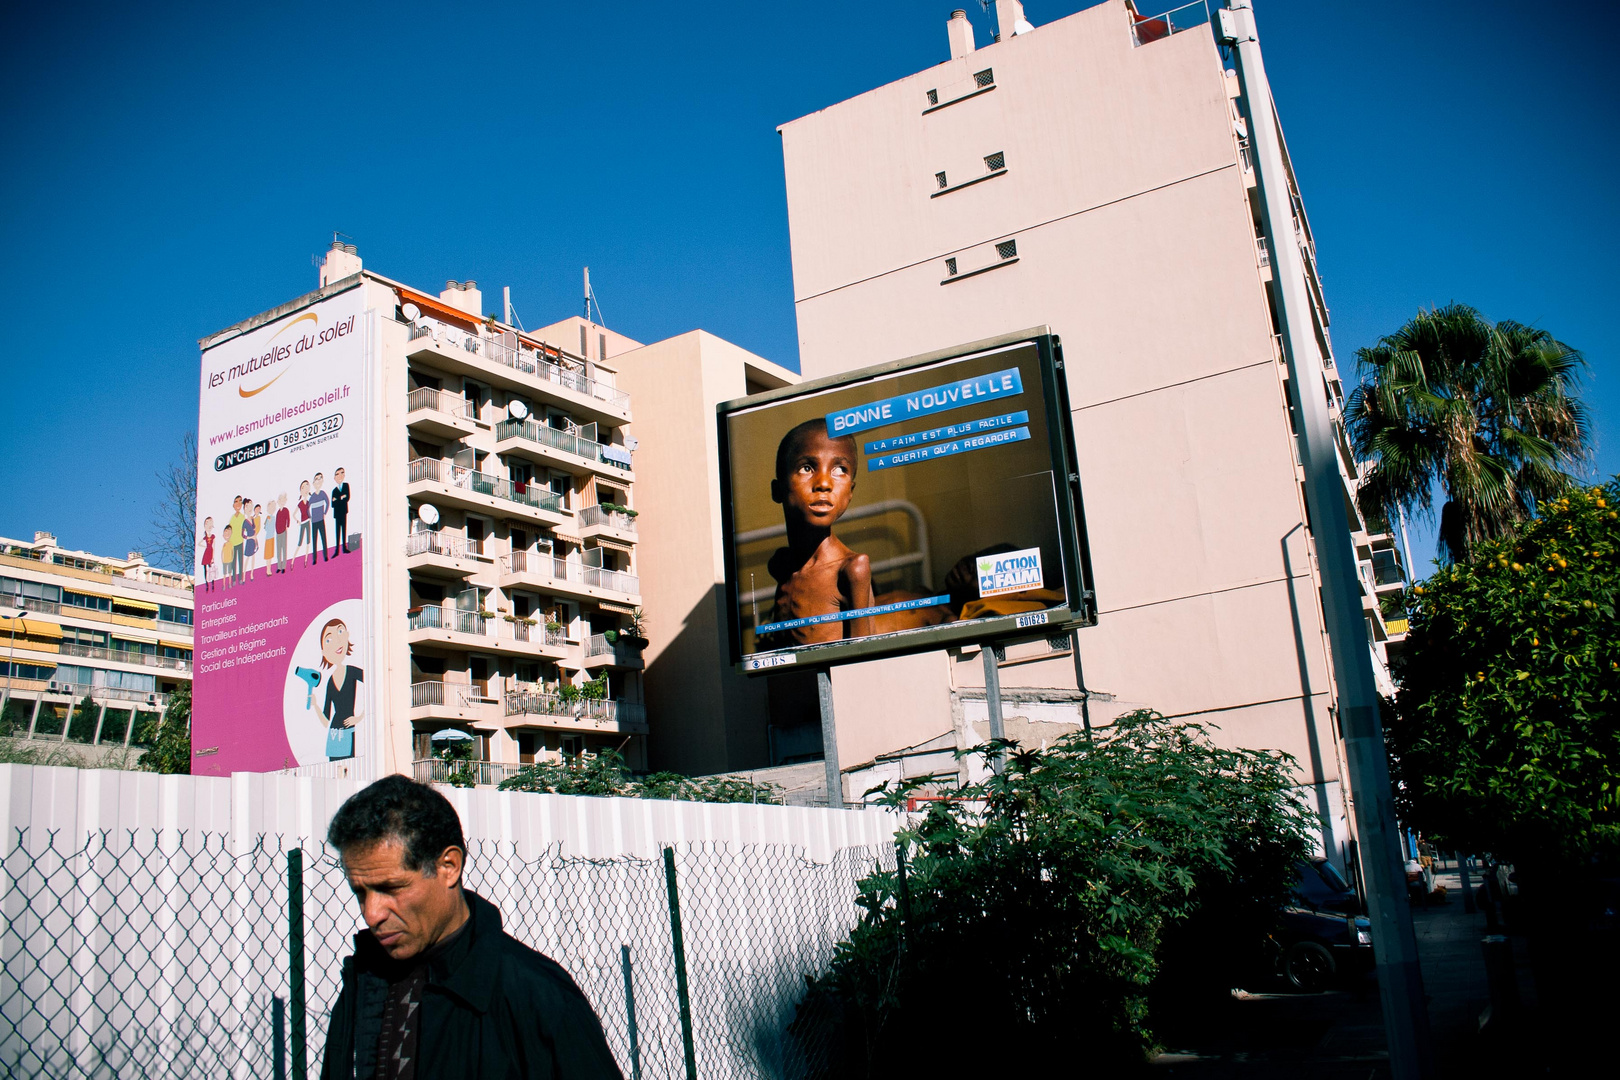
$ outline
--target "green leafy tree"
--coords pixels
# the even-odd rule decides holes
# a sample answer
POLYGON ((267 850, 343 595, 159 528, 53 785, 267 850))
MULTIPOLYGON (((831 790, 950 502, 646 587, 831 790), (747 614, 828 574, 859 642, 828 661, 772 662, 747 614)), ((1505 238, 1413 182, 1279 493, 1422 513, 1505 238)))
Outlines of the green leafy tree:
POLYGON ((138 734, 138 742, 148 747, 139 759, 138 766, 141 770, 167 774, 190 774, 192 753, 190 728, 191 710, 191 691, 189 685, 183 685, 170 694, 164 713, 146 722, 138 734))
POLYGON ((1574 857, 1620 840, 1620 624, 1615 617, 1620 595, 1620 480, 1541 503, 1541 516, 1521 528, 1515 538, 1478 544, 1473 563, 1444 570, 1411 590, 1412 624, 1397 670, 1401 685, 1387 729, 1405 819, 1461 848, 1493 852, 1521 862, 1574 857))
POLYGON ((67 736, 70 741, 88 743, 93 739, 101 709, 87 693, 75 708, 70 719, 67 736))
POLYGON ((1430 515, 1436 487, 1445 495, 1439 518, 1440 555, 1449 562, 1465 562, 1478 544, 1505 536, 1534 515, 1539 502, 1558 496, 1574 483, 1568 471, 1590 453, 1590 431, 1586 410, 1574 391, 1585 362, 1581 354, 1544 331, 1509 321, 1491 323, 1470 307, 1455 304, 1419 314, 1375 346, 1357 351, 1364 383, 1351 394, 1346 413, 1358 456, 1372 463, 1359 491, 1365 513, 1393 518, 1398 508, 1430 515))
MULTIPOLYGON (((1308 844, 1309 818, 1297 797, 1291 759, 1278 752, 1219 748, 1202 727, 1143 711, 1125 716, 1093 742, 1072 735, 1043 750, 1008 749, 1005 770, 980 784, 952 790, 900 838, 914 848, 904 892, 897 872, 876 871, 861 882, 860 903, 867 913, 801 1006, 795 1029, 806 1039, 832 1015, 846 1054, 835 1075, 900 1074, 945 1017, 961 1014, 968 999, 975 1029, 952 1043, 953 1072, 1008 1075, 1015 1060, 1038 1062, 1080 1058, 1099 1076, 1142 1065, 1154 1041, 1148 1018, 1155 981, 1167 965, 1187 969, 1172 953, 1194 941, 1217 981, 1274 926, 1308 844)), ((912 784, 888 792, 899 801, 912 784)))

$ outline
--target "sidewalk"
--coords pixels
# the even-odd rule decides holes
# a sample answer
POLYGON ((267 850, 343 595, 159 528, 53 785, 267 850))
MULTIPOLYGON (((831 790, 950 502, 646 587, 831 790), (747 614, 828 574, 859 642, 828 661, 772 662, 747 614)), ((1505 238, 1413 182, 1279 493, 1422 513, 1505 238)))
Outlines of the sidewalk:
MULTIPOLYGON (((1220 1005, 1194 1029, 1162 1034, 1171 1047, 1153 1062, 1155 1076, 1193 1080, 1290 1080, 1307 1074, 1315 1080, 1365 1080, 1390 1076, 1380 1003, 1374 979, 1370 976, 1355 986, 1316 995, 1236 992, 1231 1000, 1220 1005)), ((1479 1017, 1489 1001, 1481 940, 1487 931, 1484 913, 1466 914, 1458 872, 1454 869, 1436 874, 1436 883, 1447 888, 1447 901, 1412 910, 1435 1051, 1436 1076, 1442 1078, 1492 1075, 1481 1056, 1488 1053, 1479 1033, 1479 1017)), ((1521 1001, 1529 1008, 1535 1003, 1524 939, 1513 938, 1521 1001)))

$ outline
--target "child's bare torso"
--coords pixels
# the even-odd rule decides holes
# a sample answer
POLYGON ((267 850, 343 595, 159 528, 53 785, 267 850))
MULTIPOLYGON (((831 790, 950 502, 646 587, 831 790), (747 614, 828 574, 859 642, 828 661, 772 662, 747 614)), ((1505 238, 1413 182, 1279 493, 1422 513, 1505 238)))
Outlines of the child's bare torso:
MULTIPOLYGON (((794 568, 795 560, 790 548, 780 548, 770 559, 768 569, 778 582, 771 621, 776 622, 836 613, 870 605, 869 561, 829 535, 809 560, 794 568)), ((839 619, 790 629, 779 633, 799 645, 838 640, 864 632, 839 619)))

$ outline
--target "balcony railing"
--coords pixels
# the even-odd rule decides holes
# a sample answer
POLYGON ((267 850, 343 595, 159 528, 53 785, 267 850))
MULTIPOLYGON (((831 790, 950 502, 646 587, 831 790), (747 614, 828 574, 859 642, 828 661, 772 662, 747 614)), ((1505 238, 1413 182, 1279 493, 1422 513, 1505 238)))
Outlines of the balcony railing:
POLYGON ((59 647, 60 654, 171 669, 181 672, 191 672, 192 664, 188 660, 137 651, 83 645, 75 642, 62 642, 59 647))
POLYGON ((469 540, 459 533, 443 530, 434 530, 408 534, 405 543, 405 554, 409 556, 432 554, 453 558, 469 557, 483 559, 481 541, 469 540))
POLYGON ((635 517, 623 512, 606 510, 598 504, 580 509, 577 515, 581 526, 602 525, 629 532, 635 532, 635 517))
POLYGON ((601 444, 551 427, 531 419, 501 421, 496 425, 495 432, 497 440, 518 438, 593 462, 603 461, 601 444))
POLYGON ((639 594, 639 578, 633 574, 586 566, 584 570, 584 583, 589 586, 630 594, 639 594))
POLYGON ((618 638, 610 642, 605 634, 593 634, 585 641, 585 656, 587 660, 600 656, 612 655, 615 663, 621 666, 634 666, 640 664, 642 659, 641 649, 618 638))
POLYGON ((1271 261, 1269 249, 1266 238, 1262 236, 1256 236, 1256 242, 1258 253, 1259 266, 1262 268, 1267 268, 1271 265, 1271 261))
POLYGON ((438 758, 418 759, 413 762, 413 776, 418 782, 446 784, 451 782, 452 776, 470 775, 476 786, 494 786, 519 772, 524 767, 518 764, 482 761, 448 761, 438 758))
POLYGON ((587 373, 572 371, 537 354, 497 339, 458 329, 425 317, 410 329, 411 340, 430 335, 447 348, 460 349, 520 372, 621 408, 628 408, 629 395, 597 379, 591 378, 588 373, 594 366, 582 360, 587 373))
POLYGON ((421 458, 409 463, 408 482, 429 481, 553 513, 564 513, 561 497, 533 483, 515 485, 512 481, 433 458, 421 458))
POLYGON ((505 698, 505 712, 507 716, 528 714, 594 721, 601 723, 642 724, 646 723, 646 709, 644 703, 610 699, 578 699, 567 702, 557 693, 538 691, 508 692, 505 698))
POLYGON ((439 411, 461 419, 476 420, 475 406, 463 396, 433 388, 424 387, 410 391, 407 400, 407 413, 425 410, 439 411))
POLYGON ((1128 8, 1133 17, 1132 25, 1135 45, 1141 46, 1195 27, 1208 24, 1210 15, 1205 0, 1195 1, 1154 16, 1142 16, 1137 14, 1133 5, 1128 8))
POLYGON ((448 683, 441 680, 425 680, 411 684, 411 707, 438 706, 461 708, 477 705, 490 700, 484 687, 467 683, 448 683))
POLYGON ((437 605, 424 607, 408 614, 409 630, 430 629, 441 629, 459 633, 480 636, 485 636, 484 620, 478 613, 445 608, 437 605))
MULTIPOLYGON (((91 684, 56 681, 47 681, 44 693, 67 696, 79 700, 86 696, 96 699, 104 699, 126 701, 147 705, 160 710, 166 708, 169 697, 168 693, 91 684)), ((25 681, 18 679, 19 685, 25 681)))
POLYGON ((548 646, 564 646, 568 644, 566 630, 550 630, 543 622, 532 626, 524 622, 515 621, 511 623, 514 639, 518 641, 531 642, 548 646))

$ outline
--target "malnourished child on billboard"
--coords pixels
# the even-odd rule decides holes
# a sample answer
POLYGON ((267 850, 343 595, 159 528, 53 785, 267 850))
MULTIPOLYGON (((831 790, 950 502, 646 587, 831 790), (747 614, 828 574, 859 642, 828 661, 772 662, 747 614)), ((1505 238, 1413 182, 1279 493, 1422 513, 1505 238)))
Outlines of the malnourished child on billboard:
POLYGON ((1054 632, 1091 620, 1092 603, 1064 389, 1053 338, 1034 332, 742 399, 719 407, 733 659, 755 672, 793 663, 830 663, 1024 633, 1054 632))

